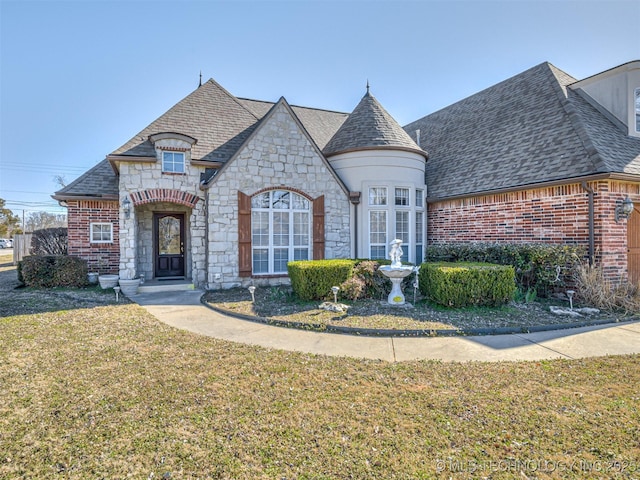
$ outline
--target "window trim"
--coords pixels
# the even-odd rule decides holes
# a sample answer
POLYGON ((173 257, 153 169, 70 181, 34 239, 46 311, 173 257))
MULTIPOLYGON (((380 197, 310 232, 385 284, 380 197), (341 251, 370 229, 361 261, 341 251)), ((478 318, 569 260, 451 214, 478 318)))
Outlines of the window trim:
POLYGON ((380 209, 389 206, 389 187, 381 185, 372 185, 368 187, 367 203, 369 207, 380 209), (379 197, 372 197, 372 189, 377 189, 384 190, 384 203, 375 203, 374 199, 379 197))
MULTIPOLYGON (((417 255, 417 247, 421 252, 424 262, 424 250, 426 243, 426 224, 427 220, 425 191, 426 193, 426 186, 401 181, 397 183, 393 182, 368 182, 363 185, 363 190, 367 191, 367 202, 363 206, 362 224, 366 236, 362 240, 362 247, 368 258, 372 258, 372 248, 381 249, 382 243, 372 243, 371 232, 371 216, 374 211, 384 211, 386 216, 386 227, 385 260, 388 253, 388 243, 394 238, 400 238, 397 234, 397 224, 399 215, 403 218, 403 226, 407 231, 402 233, 403 261, 415 263, 421 258, 417 255), (387 190, 387 203, 383 205, 376 205, 372 200, 370 192, 374 188, 387 190), (408 195, 404 204, 396 205, 396 188, 403 195, 408 195), (421 215, 421 224, 417 225, 417 219, 421 215), (421 236, 422 242, 417 241, 421 236), (403 241, 408 238, 408 242, 403 241)), ((402 195, 401 203, 405 197, 402 195)))
POLYGON ((384 255, 381 259, 386 259, 387 255, 387 240, 389 233, 389 209, 371 208, 368 211, 367 219, 368 223, 367 227, 368 239, 368 249, 367 247, 368 258, 374 259, 371 253, 373 248, 384 248, 384 255), (382 233, 386 236, 384 243, 372 242, 372 213, 380 214, 384 214, 384 222, 380 223, 384 226, 384 232, 374 232, 377 234, 382 233))
POLYGON ((250 197, 251 212, 250 216, 251 220, 251 276, 262 277, 287 275, 287 270, 275 271, 276 257, 276 250, 288 250, 288 261, 294 261, 297 250, 305 249, 307 253, 307 259, 313 258, 313 201, 298 192, 283 188, 276 188, 265 191, 260 191, 250 197), (274 214, 287 213, 288 221, 288 245, 284 246, 274 244, 274 233, 274 214), (253 241, 254 214, 267 213, 268 236, 266 245, 255 245, 253 241), (305 213, 307 217, 307 245, 296 245, 296 237, 295 226, 296 213, 305 213), (267 250, 267 272, 256 272, 254 252, 258 250, 267 250), (273 208, 274 202, 272 198, 274 192, 286 192, 290 195, 288 208, 273 208), (253 205, 254 198, 268 193, 270 201, 269 207, 265 208, 258 207, 253 205), (306 209, 295 208, 292 195, 296 195, 308 202, 306 209))
POLYGON ((181 175, 186 173, 186 159, 185 152, 183 152, 172 150, 163 150, 162 153, 161 163, 162 163, 161 167, 162 173, 173 174, 181 175), (182 156, 182 171, 171 170, 165 169, 165 155, 167 155, 170 154, 174 157, 171 164, 174 166, 180 164, 175 162, 175 158, 176 154, 182 156))
POLYGON ((407 208, 411 208, 411 187, 398 186, 394 186, 394 207, 407 208), (403 191, 406 192, 406 197, 398 196, 399 191, 403 191), (400 202, 404 201, 407 203, 397 203, 400 202))
MULTIPOLYGON (((91 244, 112 244, 114 240, 113 239, 113 222, 91 222, 89 230, 89 238, 91 244), (94 240, 94 226, 109 226, 109 240, 94 240)), ((100 234, 105 233, 104 231, 100 234)))

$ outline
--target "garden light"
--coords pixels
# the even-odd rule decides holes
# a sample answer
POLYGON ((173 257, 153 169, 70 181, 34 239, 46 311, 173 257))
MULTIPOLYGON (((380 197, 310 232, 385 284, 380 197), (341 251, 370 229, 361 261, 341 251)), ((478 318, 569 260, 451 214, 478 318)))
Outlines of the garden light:
POLYGON ((333 293, 334 297, 334 303, 337 303, 337 295, 339 290, 340 290, 338 286, 333 286, 331 289, 333 293))

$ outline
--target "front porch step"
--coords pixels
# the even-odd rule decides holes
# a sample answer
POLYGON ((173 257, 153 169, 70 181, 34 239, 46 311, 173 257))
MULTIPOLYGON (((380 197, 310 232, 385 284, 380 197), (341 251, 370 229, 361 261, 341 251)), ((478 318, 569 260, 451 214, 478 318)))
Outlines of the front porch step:
POLYGON ((158 282, 152 281, 139 286, 138 289, 138 293, 146 293, 169 292, 177 291, 194 290, 195 288, 194 283, 186 281, 166 282, 158 282))

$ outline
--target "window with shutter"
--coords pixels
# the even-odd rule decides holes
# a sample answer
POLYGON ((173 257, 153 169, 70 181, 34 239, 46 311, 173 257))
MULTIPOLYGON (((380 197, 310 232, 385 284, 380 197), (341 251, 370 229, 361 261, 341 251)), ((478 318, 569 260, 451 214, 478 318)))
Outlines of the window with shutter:
POLYGON ((286 190, 269 190, 250 197, 242 192, 238 192, 239 223, 238 228, 239 254, 239 273, 241 277, 256 275, 278 275, 287 273, 287 262, 294 260, 306 260, 312 258, 324 258, 324 196, 319 197, 312 202, 300 194, 286 190))

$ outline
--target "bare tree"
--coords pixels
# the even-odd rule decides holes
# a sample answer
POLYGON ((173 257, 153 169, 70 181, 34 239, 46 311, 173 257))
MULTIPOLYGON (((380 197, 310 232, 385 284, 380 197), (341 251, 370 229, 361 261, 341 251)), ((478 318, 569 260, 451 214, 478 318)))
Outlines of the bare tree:
POLYGON ((27 232, 32 232, 43 229, 50 228, 67 227, 67 218, 66 214, 56 214, 42 211, 30 213, 25 221, 24 230, 27 232))
POLYGON ((67 184, 67 181, 65 175, 54 175, 53 178, 54 183, 60 186, 60 188, 64 188, 67 184))

